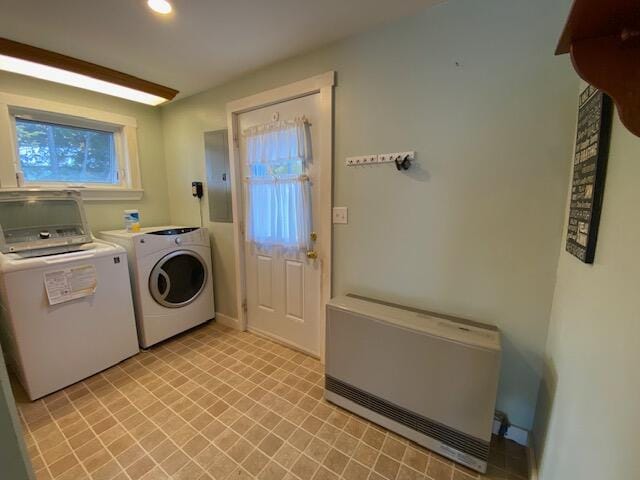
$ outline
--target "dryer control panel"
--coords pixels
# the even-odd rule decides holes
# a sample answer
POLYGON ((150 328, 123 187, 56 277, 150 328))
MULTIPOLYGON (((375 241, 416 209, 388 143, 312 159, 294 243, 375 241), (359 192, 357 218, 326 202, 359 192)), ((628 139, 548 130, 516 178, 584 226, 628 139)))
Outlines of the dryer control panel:
POLYGON ((195 227, 171 227, 173 228, 143 233, 135 237, 134 241, 136 250, 140 256, 142 255, 164 249, 189 248, 189 246, 210 246, 207 228, 195 227))

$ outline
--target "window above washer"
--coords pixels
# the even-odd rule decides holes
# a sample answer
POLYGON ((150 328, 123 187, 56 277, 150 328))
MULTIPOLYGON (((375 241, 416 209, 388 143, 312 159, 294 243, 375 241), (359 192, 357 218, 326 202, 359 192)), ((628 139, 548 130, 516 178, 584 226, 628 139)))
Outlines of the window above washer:
POLYGON ((43 188, 79 189, 86 200, 141 199, 142 193, 137 146, 137 126, 134 118, 96 110, 37 99, 0 93, 0 189, 43 188))

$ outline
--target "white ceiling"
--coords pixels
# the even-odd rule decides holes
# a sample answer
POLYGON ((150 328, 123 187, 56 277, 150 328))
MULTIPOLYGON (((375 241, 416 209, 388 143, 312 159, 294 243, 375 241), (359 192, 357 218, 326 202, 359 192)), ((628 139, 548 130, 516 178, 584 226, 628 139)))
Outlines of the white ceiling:
POLYGON ((0 36, 86 60, 180 90, 181 97, 201 91, 259 67, 303 52, 338 39, 414 12, 440 0, 171 0, 175 11, 170 18, 160 16, 147 9, 146 0, 0 0, 0 36))

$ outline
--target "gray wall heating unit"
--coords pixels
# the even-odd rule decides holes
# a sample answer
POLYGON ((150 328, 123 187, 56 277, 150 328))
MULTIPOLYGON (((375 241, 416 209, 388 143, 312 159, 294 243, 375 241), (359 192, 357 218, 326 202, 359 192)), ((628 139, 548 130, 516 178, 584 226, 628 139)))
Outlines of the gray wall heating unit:
POLYGON ((483 473, 487 467, 497 391, 501 352, 500 333, 495 327, 355 296, 350 295, 333 298, 327 306, 326 353, 326 399, 459 463, 483 473))

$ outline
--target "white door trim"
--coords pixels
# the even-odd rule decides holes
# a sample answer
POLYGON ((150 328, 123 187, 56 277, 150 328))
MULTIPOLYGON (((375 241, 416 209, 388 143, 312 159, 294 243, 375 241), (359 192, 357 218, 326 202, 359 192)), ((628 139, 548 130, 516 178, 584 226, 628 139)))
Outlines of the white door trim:
POLYGON ((321 124, 328 127, 322 129, 319 151, 321 178, 319 206, 321 218, 318 233, 325 239, 320 246, 319 256, 322 262, 321 290, 320 295, 321 302, 320 323, 321 358, 324 362, 325 344, 326 310, 325 306, 331 297, 332 261, 332 212, 333 122, 333 87, 335 83, 335 71, 330 71, 325 73, 227 103, 227 120, 229 135, 230 168, 234 238, 236 286, 236 298, 238 317, 238 329, 247 330, 245 262, 243 242, 244 234, 242 196, 242 185, 239 148, 238 116, 243 113, 313 94, 320 94, 321 124))

